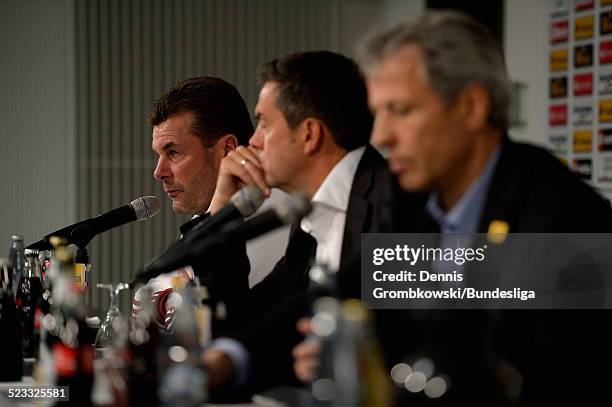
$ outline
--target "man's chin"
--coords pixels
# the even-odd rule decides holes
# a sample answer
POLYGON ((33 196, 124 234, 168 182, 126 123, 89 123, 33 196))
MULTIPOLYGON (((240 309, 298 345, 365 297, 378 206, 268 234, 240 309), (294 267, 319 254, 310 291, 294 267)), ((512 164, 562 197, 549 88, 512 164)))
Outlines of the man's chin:
POLYGON ((172 209, 174 213, 179 214, 190 214, 194 212, 189 208, 186 208, 185 205, 180 202, 173 201, 172 209))
POLYGON ((414 176, 414 174, 402 174, 398 176, 398 180, 400 185, 403 190, 411 192, 424 192, 429 190, 428 183, 424 180, 420 178, 414 176))

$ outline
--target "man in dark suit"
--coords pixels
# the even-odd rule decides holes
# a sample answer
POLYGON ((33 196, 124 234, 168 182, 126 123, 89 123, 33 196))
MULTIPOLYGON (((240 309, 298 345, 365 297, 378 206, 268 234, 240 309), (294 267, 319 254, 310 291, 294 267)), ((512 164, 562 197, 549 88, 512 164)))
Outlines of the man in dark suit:
POLYGON ((205 357, 213 386, 233 380, 257 389, 292 381, 290 351, 300 338, 294 327, 298 317, 304 315, 309 268, 313 260, 336 271, 360 251, 360 236, 362 232, 384 232, 390 230, 402 201, 397 197, 401 190, 390 173, 383 158, 368 143, 372 120, 368 109, 365 85, 357 67, 351 59, 329 52, 308 52, 286 56, 264 65, 259 72, 259 80, 263 85, 255 111, 259 122, 248 148, 239 147, 223 160, 211 209, 214 214, 242 184, 255 184, 268 193, 271 186, 290 192, 306 194, 313 204, 313 211, 293 227, 285 255, 266 278, 251 290, 249 301, 257 315, 270 311, 266 317, 245 328, 230 341, 218 341, 205 357))
MULTIPOLYGON (((457 12, 430 12, 375 36, 366 43, 362 53, 362 63, 367 79, 369 103, 376 116, 372 142, 387 149, 389 165, 406 191, 427 193, 421 204, 407 208, 406 232, 442 232, 442 239, 452 233, 493 233, 504 235, 515 232, 608 232, 612 230, 612 213, 607 202, 549 153, 540 148, 510 141, 507 136, 510 89, 501 50, 489 32, 473 20, 457 12)), ((590 400, 604 394, 610 375, 598 376, 598 369, 609 365, 611 354, 606 326, 609 313, 598 310, 549 310, 488 312, 483 310, 427 311, 382 310, 376 314, 379 335, 389 366, 404 361, 415 351, 423 351, 435 360, 439 369, 451 376, 451 387, 443 397, 433 400, 421 392, 416 394, 398 389, 398 403, 452 405, 551 405, 557 400, 590 400)), ((305 341, 295 349, 297 375, 304 381, 312 380, 318 347, 305 341)))
MULTIPOLYGON (((180 231, 183 238, 193 227, 207 216, 222 159, 239 146, 246 144, 253 131, 249 113, 244 101, 236 88, 225 80, 214 77, 196 77, 180 81, 158 98, 149 113, 148 120, 152 128, 152 147, 158 158, 153 177, 161 182, 171 201, 174 213, 195 215, 190 221, 181 226, 180 231)), ((213 303, 223 302, 228 306, 227 319, 222 331, 215 321, 213 329, 216 336, 244 321, 244 299, 249 290, 248 283, 249 264, 244 247, 239 247, 228 258, 232 260, 231 264, 217 264, 214 258, 205 258, 193 266, 208 289, 213 303), (205 272, 198 273, 198 269, 205 267, 205 272), (221 268, 230 268, 230 272, 221 268)), ((159 277, 148 282, 155 294, 160 323, 165 324, 170 323, 173 300, 171 277, 178 274, 194 279, 194 270, 189 266, 176 272, 159 277)), ((135 300, 137 305, 138 293, 135 300)))

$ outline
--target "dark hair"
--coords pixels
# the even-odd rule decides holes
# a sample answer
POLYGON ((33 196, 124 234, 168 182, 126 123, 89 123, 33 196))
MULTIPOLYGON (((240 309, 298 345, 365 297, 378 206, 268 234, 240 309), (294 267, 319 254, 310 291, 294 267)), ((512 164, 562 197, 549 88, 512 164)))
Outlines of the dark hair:
POLYGON ((220 78, 203 76, 180 81, 166 92, 162 94, 154 104, 148 116, 148 120, 151 125, 155 126, 165 121, 174 115, 187 112, 192 112, 195 119, 191 131, 201 139, 205 147, 213 146, 224 134, 231 134, 235 135, 240 145, 247 145, 249 139, 253 133, 253 128, 249 113, 243 98, 234 86, 220 78))
POLYGON ((367 90, 362 76, 355 62, 348 58, 335 53, 324 51, 291 54, 267 63, 259 68, 257 76, 260 83, 274 82, 278 84, 278 95, 276 104, 292 129, 305 119, 311 117, 321 120, 331 132, 336 144, 349 151, 369 143, 373 120, 367 104, 367 90))

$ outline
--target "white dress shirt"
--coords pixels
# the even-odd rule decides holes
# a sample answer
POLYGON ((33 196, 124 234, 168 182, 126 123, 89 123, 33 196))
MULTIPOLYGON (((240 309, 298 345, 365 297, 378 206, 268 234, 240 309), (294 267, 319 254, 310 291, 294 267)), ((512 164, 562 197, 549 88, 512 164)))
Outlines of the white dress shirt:
POLYGON ((339 268, 349 197, 357 167, 365 151, 365 147, 361 147, 346 154, 334 167, 316 191, 311 201, 313 206, 311 213, 302 219, 300 226, 303 231, 312 235, 317 243, 315 259, 318 264, 325 264, 330 270, 337 271, 339 268))

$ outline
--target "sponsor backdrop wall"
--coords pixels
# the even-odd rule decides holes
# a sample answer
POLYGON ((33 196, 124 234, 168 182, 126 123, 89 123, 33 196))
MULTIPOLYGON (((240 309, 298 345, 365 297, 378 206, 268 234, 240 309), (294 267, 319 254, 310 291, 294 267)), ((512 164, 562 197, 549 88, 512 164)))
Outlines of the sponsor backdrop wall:
POLYGON ((553 152, 583 179, 609 196, 612 191, 612 0, 549 0, 548 20, 549 33, 548 118, 548 144, 553 152))

